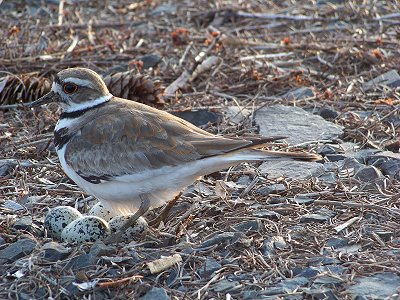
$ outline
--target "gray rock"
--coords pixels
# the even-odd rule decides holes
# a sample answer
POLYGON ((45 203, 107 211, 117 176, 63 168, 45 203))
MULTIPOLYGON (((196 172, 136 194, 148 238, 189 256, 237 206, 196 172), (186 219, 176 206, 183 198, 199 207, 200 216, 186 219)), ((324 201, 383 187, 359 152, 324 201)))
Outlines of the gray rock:
POLYGON ((265 210, 257 210, 259 211, 254 211, 252 212, 252 216, 261 218, 270 219, 278 220, 281 215, 278 213, 273 211, 265 210))
POLYGON ((49 242, 43 245, 41 249, 42 250, 44 250, 43 258, 48 261, 52 262, 56 262, 57 261, 62 260, 68 257, 72 251, 72 250, 73 249, 64 247, 63 245, 53 241, 54 242, 49 242))
POLYGON ((69 270, 70 269, 74 271, 87 268, 96 264, 97 260, 97 259, 94 255, 90 254, 83 254, 74 257, 66 264, 65 269, 69 270))
POLYGON ((354 158, 346 158, 341 164, 340 168, 341 174, 342 174, 347 177, 348 176, 352 176, 358 171, 364 168, 366 166, 354 158))
POLYGON ((277 178, 283 176, 289 178, 298 180, 307 178, 311 177, 316 173, 320 171, 322 167, 322 164, 314 162, 291 161, 289 160, 278 160, 274 161, 266 161, 260 165, 259 169, 263 175, 267 175, 270 178, 277 178))
POLYGON ((4 264, 8 264, 14 262, 14 261, 30 254, 35 248, 37 244, 37 242, 36 241, 29 238, 23 238, 5 248, 1 250, 0 251, 0 265, 4 264))
POLYGON ((370 182, 382 177, 383 175, 380 170, 373 166, 368 166, 359 170, 355 173, 354 178, 359 180, 363 182, 370 182))
POLYGON ((325 156, 329 161, 330 162, 336 162, 341 161, 345 159, 346 159, 347 156, 344 154, 326 154, 325 156))
POLYGON ((329 221, 330 217, 330 216, 320 214, 316 214, 312 213, 314 214, 308 214, 304 215, 300 218, 300 222, 303 223, 323 223, 329 221))
POLYGON ((380 167, 380 169, 384 175, 387 175, 392 177, 397 180, 400 180, 400 160, 389 160, 387 161, 382 163, 382 164, 380 167))
POLYGON ((0 160, 0 178, 9 175, 13 169, 16 165, 15 161, 10 159, 4 159, 0 160))
POLYGON ((280 105, 276 105, 269 107, 265 107, 257 111, 254 119, 260 128, 260 134, 266 136, 271 136, 275 135, 288 137, 287 140, 290 144, 299 144, 314 141, 336 139, 343 134, 343 127, 327 121, 320 116, 311 114, 300 108, 296 107, 291 107, 280 105))
POLYGON ((323 287, 317 288, 313 287, 304 291, 307 296, 309 296, 308 298, 316 300, 336 300, 343 299, 341 296, 339 299, 339 292, 335 291, 331 290, 333 289, 323 287))
POLYGON ((338 176, 333 172, 326 172, 321 175, 317 177, 321 182, 327 185, 336 185, 338 178, 338 176))
POLYGON ((239 283, 237 282, 231 282, 225 279, 218 281, 211 289, 216 292, 228 292, 236 287, 239 283))
POLYGON ((166 289, 161 288, 153 287, 143 296, 138 299, 143 300, 169 300, 170 298, 167 294, 165 290, 166 289))
POLYGON ((359 244, 351 243, 346 239, 334 237, 332 238, 331 238, 327 241, 326 246, 331 247, 333 248, 335 252, 348 253, 354 253, 358 251, 361 247, 359 244))
POLYGON ((295 88, 289 91, 281 97, 290 100, 300 100, 312 97, 315 97, 315 93, 313 89, 308 87, 302 87, 298 88, 295 88))
POLYGON ((356 283, 348 288, 346 291, 355 297, 358 296, 362 296, 375 299, 384 299, 398 293, 398 288, 400 285, 400 276, 395 273, 388 272, 380 273, 367 277, 360 277, 355 279, 356 283))
POLYGON ((363 84, 362 88, 365 93, 366 91, 380 87, 395 88, 400 87, 400 77, 397 71, 398 70, 391 70, 387 72, 363 84))
POLYGON ((286 186, 283 184, 271 184, 273 185, 268 185, 264 187, 262 187, 256 190, 256 192, 261 194, 265 196, 267 196, 271 193, 277 194, 282 193, 285 191, 286 191, 286 186))
POLYGON ((300 276, 298 277, 312 278, 318 275, 321 272, 317 269, 319 268, 311 267, 306 267, 304 268, 299 268, 292 270, 293 274, 295 277, 300 276))
POLYGON ((296 195, 295 196, 293 202, 294 202, 298 204, 302 204, 306 205, 314 203, 315 199, 311 196, 307 195, 298 194, 296 195))
POLYGON ((213 246, 217 244, 221 244, 232 240, 235 235, 235 233, 233 232, 226 232, 218 234, 217 234, 202 243, 198 248, 207 248, 213 246))
POLYGON ((289 292, 291 292, 301 287, 308 285, 309 281, 309 279, 305 277, 299 276, 298 277, 292 278, 290 278, 283 280, 276 285, 277 287, 281 287, 288 291, 289 292))
POLYGON ((317 154, 318 153, 325 156, 325 155, 330 154, 336 154, 338 150, 338 149, 330 145, 325 144, 318 148, 320 149, 317 150, 317 154))
POLYGON ((252 110, 235 106, 228 106, 226 109, 226 118, 231 122, 238 125, 241 124, 242 124, 251 116, 252 112, 252 110))
POLYGON ((169 112, 197 126, 200 126, 205 125, 209 123, 218 123, 220 119, 220 115, 214 112, 207 109, 198 109, 196 110, 192 109, 194 110, 174 111, 169 112))
POLYGON ((146 69, 153 68, 158 65, 161 61, 163 59, 159 56, 154 54, 148 54, 150 55, 146 55, 138 57, 137 60, 139 60, 143 62, 143 69, 146 69))
POLYGON ((233 226, 234 230, 241 232, 256 232, 260 229, 261 225, 261 222, 258 220, 248 220, 250 221, 245 221, 240 223, 233 226))
POLYGON ((13 225, 14 228, 18 230, 25 230, 29 231, 29 230, 32 225, 32 221, 33 222, 32 216, 22 216, 18 218, 13 225))
POLYGON ((222 268, 222 265, 214 259, 210 258, 207 258, 206 260, 200 268, 198 272, 199 274, 202 278, 207 277, 207 278, 213 275, 214 273, 222 268))
POLYGON ((103 241, 97 240, 92 246, 89 253, 97 257, 104 256, 109 256, 115 254, 116 254, 117 250, 115 247, 109 245, 105 245, 103 241))
POLYGON ((177 9, 177 6, 172 4, 162 4, 158 6, 151 12, 152 17, 153 16, 158 16, 168 14, 172 14, 176 13, 177 9))
POLYGON ((315 287, 321 287, 319 286, 328 287, 338 287, 344 283, 344 280, 336 276, 335 277, 326 275, 321 275, 323 276, 318 276, 313 282, 312 286, 315 287))
POLYGON ((327 108, 321 108, 318 113, 320 116, 326 120, 333 120, 339 116, 339 113, 335 110, 327 108))
POLYGON ((260 250, 263 255, 268 257, 272 257, 276 255, 276 250, 281 250, 286 249, 288 245, 287 244, 282 236, 273 236, 264 240, 260 250))
POLYGON ((313 257, 309 257, 311 258, 307 259, 308 265, 313 266, 323 266, 330 265, 339 264, 342 262, 337 259, 333 257, 323 256, 315 256, 313 257))

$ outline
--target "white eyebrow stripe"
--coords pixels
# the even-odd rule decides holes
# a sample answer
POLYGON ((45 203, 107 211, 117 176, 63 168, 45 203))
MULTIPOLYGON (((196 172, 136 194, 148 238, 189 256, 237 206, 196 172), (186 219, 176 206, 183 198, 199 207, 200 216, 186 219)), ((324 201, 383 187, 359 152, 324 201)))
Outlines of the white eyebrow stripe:
POLYGON ((73 83, 79 86, 89 87, 90 88, 94 88, 94 87, 91 81, 83 79, 76 78, 72 78, 66 78, 64 81, 64 83, 73 83))

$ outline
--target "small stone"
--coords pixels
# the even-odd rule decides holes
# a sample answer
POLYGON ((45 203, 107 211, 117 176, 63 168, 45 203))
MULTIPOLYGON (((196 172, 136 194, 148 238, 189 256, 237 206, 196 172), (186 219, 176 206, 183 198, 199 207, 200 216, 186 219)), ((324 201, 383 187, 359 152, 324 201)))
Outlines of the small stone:
POLYGON ((321 182, 327 185, 336 185, 338 178, 336 174, 337 173, 331 172, 325 172, 325 173, 317 177, 321 182))
POLYGON ((283 184, 271 184, 273 185, 268 185, 264 187, 262 187, 256 190, 256 192, 261 194, 265 196, 267 196, 271 193, 276 194, 284 193, 282 192, 286 191, 286 186, 283 184))
POLYGON ((198 272, 201 277, 203 278, 212 276, 214 273, 222 268, 222 265, 214 259, 207 258, 206 260, 200 268, 198 272))
POLYGON ((348 253, 354 253, 359 251, 361 247, 359 244, 350 243, 347 239, 333 237, 328 240, 326 244, 328 247, 332 247, 333 248, 335 252, 348 253))
POLYGON ((229 106, 227 107, 226 108, 226 117, 230 122, 238 125, 242 125, 251 115, 252 114, 252 110, 240 107, 234 106, 229 106))
POLYGON ((117 251, 115 247, 107 245, 104 244, 104 242, 97 240, 92 246, 89 253, 97 257, 104 256, 109 256, 115 254, 116 254, 117 251))
POLYGON ((248 220, 250 221, 245 221, 235 225, 233 227, 236 231, 243 232, 256 232, 260 229, 261 225, 261 224, 260 220, 248 220))
POLYGON ((175 111, 171 111, 172 114, 181 118, 197 126, 203 126, 209 123, 214 124, 218 123, 220 119, 220 115, 207 109, 198 109, 196 110, 192 109, 194 110, 175 111))
POLYGON ((330 217, 326 215, 316 214, 305 214, 307 215, 303 215, 300 219, 300 222, 303 223, 323 223, 329 221, 330 217))
POLYGON ((330 162, 334 162, 341 161, 347 158, 346 155, 342 154, 326 154, 325 156, 329 161, 330 162))
POLYGON ((362 87, 363 91, 365 92, 369 90, 374 89, 378 87, 382 87, 395 88, 400 87, 400 77, 397 71, 398 70, 391 70, 387 72, 363 84, 362 87))
POLYGON ((317 268, 311 267, 307 267, 303 268, 300 268, 292 270, 293 274, 293 275, 297 277, 297 276, 301 277, 310 278, 314 277, 320 273, 320 272, 317 268))
POLYGON ((300 287, 302 287, 308 285, 309 281, 309 279, 305 277, 299 276, 298 277, 292 278, 290 278, 283 280, 276 285, 277 287, 281 287, 288 291, 288 292, 292 292, 300 287))
POLYGON ((321 275, 323 276, 317 276, 313 282, 313 286, 317 287, 321 286, 328 287, 338 287, 344 283, 344 280, 335 276, 336 277, 325 275, 321 275))
POLYGON ((358 171, 365 167, 365 165, 361 163, 357 160, 354 158, 347 158, 341 163, 340 170, 341 174, 346 177, 351 176, 352 176, 358 171))
POLYGON ((335 292, 331 290, 333 289, 322 287, 313 287, 309 289, 307 289, 304 291, 306 295, 308 295, 310 299, 319 300, 338 300, 342 298, 339 298, 338 292, 335 292))
POLYGON ((16 202, 12 200, 6 200, 3 205, 4 207, 14 212, 20 211, 21 210, 25 210, 26 208, 22 205, 21 204, 16 202))
POLYGON ((18 230, 23 230, 30 231, 30 227, 34 224, 32 224, 33 221, 32 216, 21 216, 21 217, 17 219, 13 225, 14 228, 18 230))
POLYGON ((162 59, 161 57, 155 54, 148 54, 150 55, 146 55, 138 57, 137 60, 139 60, 143 62, 143 69, 147 69, 156 67, 161 61, 162 59))
POLYGON ((275 220, 278 220, 281 215, 278 213, 273 211, 265 210, 257 210, 259 211, 254 211, 252 212, 252 216, 260 218, 275 220))
POLYGON ((368 166, 361 169, 355 173, 354 178, 359 180, 363 182, 370 182, 375 180, 383 176, 383 175, 380 171, 380 170, 373 166, 368 166))
POLYGON ((264 240, 260 250, 263 255, 268 257, 272 257, 276 255, 276 250, 282 250, 286 248, 287 247, 287 243, 285 241, 282 236, 274 236, 264 240))
POLYGON ((84 269, 95 265, 97 261, 97 257, 91 254, 81 254, 81 255, 73 257, 67 264, 64 268, 68 270, 70 269, 74 271, 84 269))
POLYGON ((281 97, 290 100, 300 100, 308 98, 315 97, 315 93, 313 89, 308 87, 302 87, 298 88, 295 88, 289 91, 281 97))
POLYGON ((172 4, 162 4, 158 6, 151 12, 152 17, 153 16, 159 16, 167 14, 172 14, 176 13, 177 9, 177 6, 172 4))
POLYGON ((397 180, 400 180, 400 160, 396 160, 392 159, 394 160, 387 160, 385 163, 384 161, 380 167, 380 168, 383 174, 392 177, 397 180))
POLYGON ((298 204, 302 204, 306 205, 314 203, 315 199, 311 196, 308 195, 296 194, 293 201, 298 204))
POLYGON ((363 296, 369 299, 387 299, 391 296, 398 293, 398 288, 400 285, 400 276, 395 273, 389 272, 380 273, 374 274, 368 277, 360 277, 355 279, 355 284, 351 286, 346 291, 355 297, 358 296, 362 297, 363 296))
POLYGON ((63 260, 69 256, 72 251, 72 249, 71 248, 67 248, 60 244, 56 242, 48 242, 42 246, 41 250, 44 250, 44 253, 43 258, 47 260, 47 261, 54 262, 61 260, 63 260))
POLYGON ((29 238, 24 238, 16 242, 11 244, 7 247, 1 250, 0 251, 0 265, 4 264, 8 264, 13 262, 16 260, 26 256, 30 254, 35 248, 37 244, 37 242, 36 241, 29 238))
POLYGON ((324 155, 331 154, 335 154, 337 153, 337 149, 329 145, 322 145, 317 151, 317 153, 326 156, 324 155))
POLYGON ((335 110, 327 108, 323 108, 319 110, 318 114, 323 118, 326 120, 332 120, 336 119, 339 115, 339 113, 335 110))
POLYGON ((198 248, 207 248, 213 246, 217 244, 222 244, 228 241, 231 241, 235 234, 234 232, 226 232, 218 234, 217 234, 202 243, 198 248))
POLYGON ((223 279, 219 281, 211 288, 214 292, 228 292, 236 287, 239 283, 237 282, 231 282, 225 279, 223 279))
POLYGON ((13 169, 16 165, 15 161, 10 159, 3 159, 1 160, 0 161, 0 178, 9 175, 12 171, 13 169))
POLYGON ((165 289, 161 288, 153 287, 143 296, 138 299, 141 300, 169 300, 170 298, 167 294, 165 289))

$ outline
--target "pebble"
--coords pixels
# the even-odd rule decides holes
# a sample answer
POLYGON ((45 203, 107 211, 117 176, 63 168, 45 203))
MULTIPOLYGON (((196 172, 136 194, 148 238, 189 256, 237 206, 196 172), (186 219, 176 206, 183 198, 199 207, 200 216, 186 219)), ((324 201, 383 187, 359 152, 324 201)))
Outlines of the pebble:
POLYGON ((0 251, 0 265, 5 264, 9 264, 15 261, 16 260, 26 256, 32 253, 32 252, 36 247, 37 243, 35 240, 28 238, 23 238, 11 244, 5 248, 1 250, 0 251))
POLYGON ((139 298, 139 300, 169 300, 170 298, 167 294, 165 289, 156 287, 152 287, 145 295, 139 298))
POLYGON ((161 61, 162 59, 161 57, 155 54, 149 54, 147 55, 142 56, 135 58, 138 60, 142 61, 143 63, 143 69, 147 69, 156 67, 161 61))
POLYGON ((367 82, 362 85, 362 88, 364 92, 375 89, 379 87, 385 86, 391 88, 395 88, 400 87, 400 77, 397 71, 398 70, 391 70, 367 82))
POLYGON ((45 251, 44 252, 42 257, 48 261, 53 262, 55 262, 61 260, 62 260, 68 257, 72 251, 72 249, 64 246, 63 245, 53 241, 47 243, 42 246, 41 250, 45 251))
POLYGON ((303 223, 323 223, 329 221, 330 217, 330 216, 318 214, 312 213, 313 214, 308 214, 304 215, 300 218, 300 222, 303 223))
POLYGON ((366 277, 359 277, 354 280, 355 284, 347 288, 347 292, 351 294, 354 297, 366 297, 369 299, 386 299, 391 296, 398 293, 398 288, 400 285, 400 277, 398 274, 390 272, 382 272, 384 273, 379 273, 366 277))
POLYGON ((373 166, 367 166, 363 168, 362 168, 355 173, 354 178, 359 180, 363 182, 370 182, 375 180, 383 176, 383 175, 380 170, 373 166))
POLYGON ((284 193, 282 192, 286 191, 286 186, 283 184, 274 184, 270 185, 263 187, 257 189, 256 192, 262 195, 267 196, 272 193, 277 194, 284 193))
POLYGON ((74 257, 66 264, 65 269, 70 270, 70 269, 74 271, 84 269, 93 266, 97 263, 97 257, 89 253, 90 254, 82 254, 74 257))
POLYGON ((212 258, 207 258, 206 260, 199 269, 198 272, 199 275, 203 278, 208 278, 212 276, 213 276, 214 273, 222 268, 222 266, 219 262, 212 258))
POLYGON ((221 117, 220 115, 207 109, 198 109, 196 110, 192 109, 194 110, 174 111, 170 112, 174 115, 184 119, 185 120, 199 127, 205 125, 209 123, 215 124, 218 123, 221 117))
POLYGON ((235 233, 233 232, 226 232, 218 234, 217 234, 205 241, 197 248, 207 248, 213 246, 217 244, 222 244, 228 241, 231 241, 235 235, 235 233))
POLYGON ((282 250, 286 248, 287 248, 287 244, 282 236, 273 236, 264 240, 263 242, 260 250, 263 255, 268 257, 272 257, 276 255, 276 250, 282 250))
POLYGON ((257 210, 259 211, 254 211, 252 212, 252 216, 260 218, 275 220, 277 220, 282 216, 278 213, 273 211, 265 210, 257 210))
POLYGON ((242 232, 256 232, 260 229, 261 225, 261 224, 260 220, 248 220, 250 221, 245 221, 235 225, 233 227, 234 230, 242 232))
POLYGON ((109 256, 115 254, 116 254, 117 250, 115 247, 107 245, 106 245, 101 241, 99 240, 95 242, 90 249, 90 254, 91 254, 97 257, 104 256, 109 256))
POLYGON ((315 93, 313 89, 309 87, 302 87, 298 88, 295 88, 289 91, 281 97, 290 100, 300 100, 312 97, 315 97, 315 93))

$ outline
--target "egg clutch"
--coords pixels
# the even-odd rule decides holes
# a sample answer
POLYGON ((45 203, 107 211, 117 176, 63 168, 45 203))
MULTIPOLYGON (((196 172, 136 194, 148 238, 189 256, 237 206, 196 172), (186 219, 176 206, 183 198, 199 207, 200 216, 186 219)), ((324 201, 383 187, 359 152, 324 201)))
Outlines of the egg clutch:
MULTIPOLYGON (((49 236, 57 240, 70 243, 95 242, 98 240, 103 240, 111 234, 117 232, 122 225, 129 219, 130 215, 123 216, 114 214, 108 210, 99 202, 91 208, 87 215, 83 215, 75 208, 68 206, 59 206, 50 210, 46 216, 44 222, 44 226, 49 236)), ((145 219, 141 216, 133 225, 124 232, 122 239, 126 241, 130 241, 139 235, 146 233, 149 227, 145 219)))

